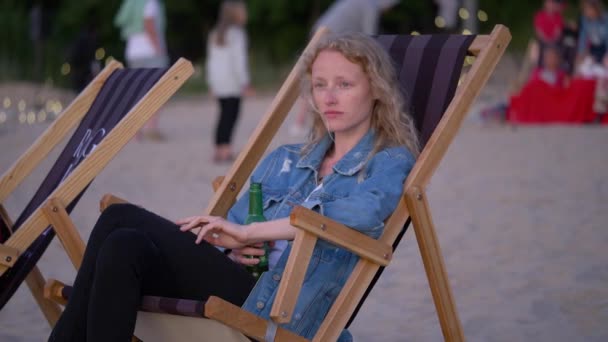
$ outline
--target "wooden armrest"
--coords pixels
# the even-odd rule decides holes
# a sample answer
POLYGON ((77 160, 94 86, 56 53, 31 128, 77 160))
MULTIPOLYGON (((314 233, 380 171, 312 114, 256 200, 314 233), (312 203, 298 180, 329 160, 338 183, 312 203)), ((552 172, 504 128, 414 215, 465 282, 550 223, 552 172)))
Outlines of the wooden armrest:
POLYGON ((290 218, 290 224, 296 227, 306 231, 322 239, 337 245, 350 251, 363 258, 382 266, 388 266, 392 257, 392 246, 369 237, 353 229, 332 220, 307 208, 300 206, 296 206, 291 213, 290 218))
POLYGON ((109 206, 113 204, 124 203, 129 203, 128 201, 118 197, 111 194, 105 194, 100 201, 100 212, 102 212, 109 206))
POLYGON ((58 280, 53 279, 49 279, 46 283, 44 287, 44 292, 43 290, 44 297, 57 303, 63 305, 67 304, 67 299, 64 295, 63 290, 66 285, 58 280))
POLYGON ((3 266, 11 267, 14 265, 18 258, 21 253, 18 249, 8 246, 1 244, 0 245, 0 265, 5 265, 3 266))
POLYGON ((309 264, 316 243, 318 238, 326 240, 351 251, 363 258, 382 266, 388 265, 392 256, 392 250, 391 246, 369 237, 355 230, 334 221, 302 206, 298 206, 291 212, 290 223, 294 226, 300 228, 296 235, 277 293, 270 315, 273 320, 278 323, 286 323, 290 322, 303 282, 307 267, 301 267, 309 264))
MULTIPOLYGON (((223 300, 220 297, 210 296, 205 305, 205 317, 215 320, 233 328, 254 339, 261 341, 265 341, 266 330, 269 322, 264 319, 241 308, 223 300)), ((275 341, 283 341, 306 342, 308 340, 284 328, 278 327, 276 335, 275 341)))
POLYGON ((212 183, 212 187, 214 192, 218 192, 217 191, 221 185, 225 177, 223 176, 219 176, 215 178, 212 183))

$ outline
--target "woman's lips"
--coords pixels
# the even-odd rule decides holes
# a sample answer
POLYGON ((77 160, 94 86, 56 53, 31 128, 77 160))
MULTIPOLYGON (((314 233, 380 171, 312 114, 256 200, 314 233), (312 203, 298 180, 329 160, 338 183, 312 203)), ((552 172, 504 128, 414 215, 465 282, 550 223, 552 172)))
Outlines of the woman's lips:
POLYGON ((329 118, 334 118, 338 116, 343 114, 343 112, 339 111, 326 111, 325 110, 324 115, 329 118))

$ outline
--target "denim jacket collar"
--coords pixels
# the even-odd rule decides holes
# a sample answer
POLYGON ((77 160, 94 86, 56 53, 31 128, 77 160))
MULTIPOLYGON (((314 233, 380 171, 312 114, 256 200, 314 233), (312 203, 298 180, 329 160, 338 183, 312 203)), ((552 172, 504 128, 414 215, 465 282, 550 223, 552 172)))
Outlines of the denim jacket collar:
MULTIPOLYGON (((350 176, 358 172, 363 166, 367 160, 369 154, 372 150, 374 146, 375 135, 371 128, 349 152, 334 165, 333 169, 336 173, 348 176, 350 176)), ((315 147, 304 155, 302 157, 298 162, 296 167, 301 168, 309 168, 313 170, 319 170, 322 161, 327 151, 333 143, 331 138, 328 133, 315 147)))

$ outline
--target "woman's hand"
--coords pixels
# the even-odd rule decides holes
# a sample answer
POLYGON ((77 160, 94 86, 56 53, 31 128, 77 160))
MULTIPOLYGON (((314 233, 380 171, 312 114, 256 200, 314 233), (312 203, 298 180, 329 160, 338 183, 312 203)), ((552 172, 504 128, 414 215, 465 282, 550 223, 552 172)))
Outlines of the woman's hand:
MULTIPOLYGON (((232 260, 241 264, 246 265, 254 265, 259 263, 259 257, 265 254, 265 250, 263 247, 263 243, 259 242, 252 245, 244 247, 240 249, 233 249, 229 255, 232 260)), ((267 242, 269 247, 274 247, 274 241, 267 242)))
POLYGON ((203 239, 211 244, 222 247, 233 249, 239 249, 248 245, 248 235, 244 227, 226 220, 220 217, 210 216, 193 216, 176 221, 176 224, 180 225, 180 231, 186 232, 200 227, 195 243, 199 245, 203 239))

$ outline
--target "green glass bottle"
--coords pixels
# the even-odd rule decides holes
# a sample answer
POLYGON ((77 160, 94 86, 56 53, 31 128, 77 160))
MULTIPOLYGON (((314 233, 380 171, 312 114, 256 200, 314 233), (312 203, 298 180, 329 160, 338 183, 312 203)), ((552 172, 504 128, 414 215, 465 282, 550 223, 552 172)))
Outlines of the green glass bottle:
MULTIPOLYGON (((250 224, 256 222, 264 222, 266 219, 263 214, 263 206, 261 184, 259 183, 251 183, 249 191, 249 210, 248 215, 245 221, 245 224, 250 224)), ((267 243, 263 243, 263 247, 265 254, 259 257, 259 263, 251 266, 247 266, 247 270, 257 279, 263 274, 261 273, 268 271, 268 257, 269 249, 267 243)), ((253 256, 249 256, 249 258, 253 258, 253 256)))

